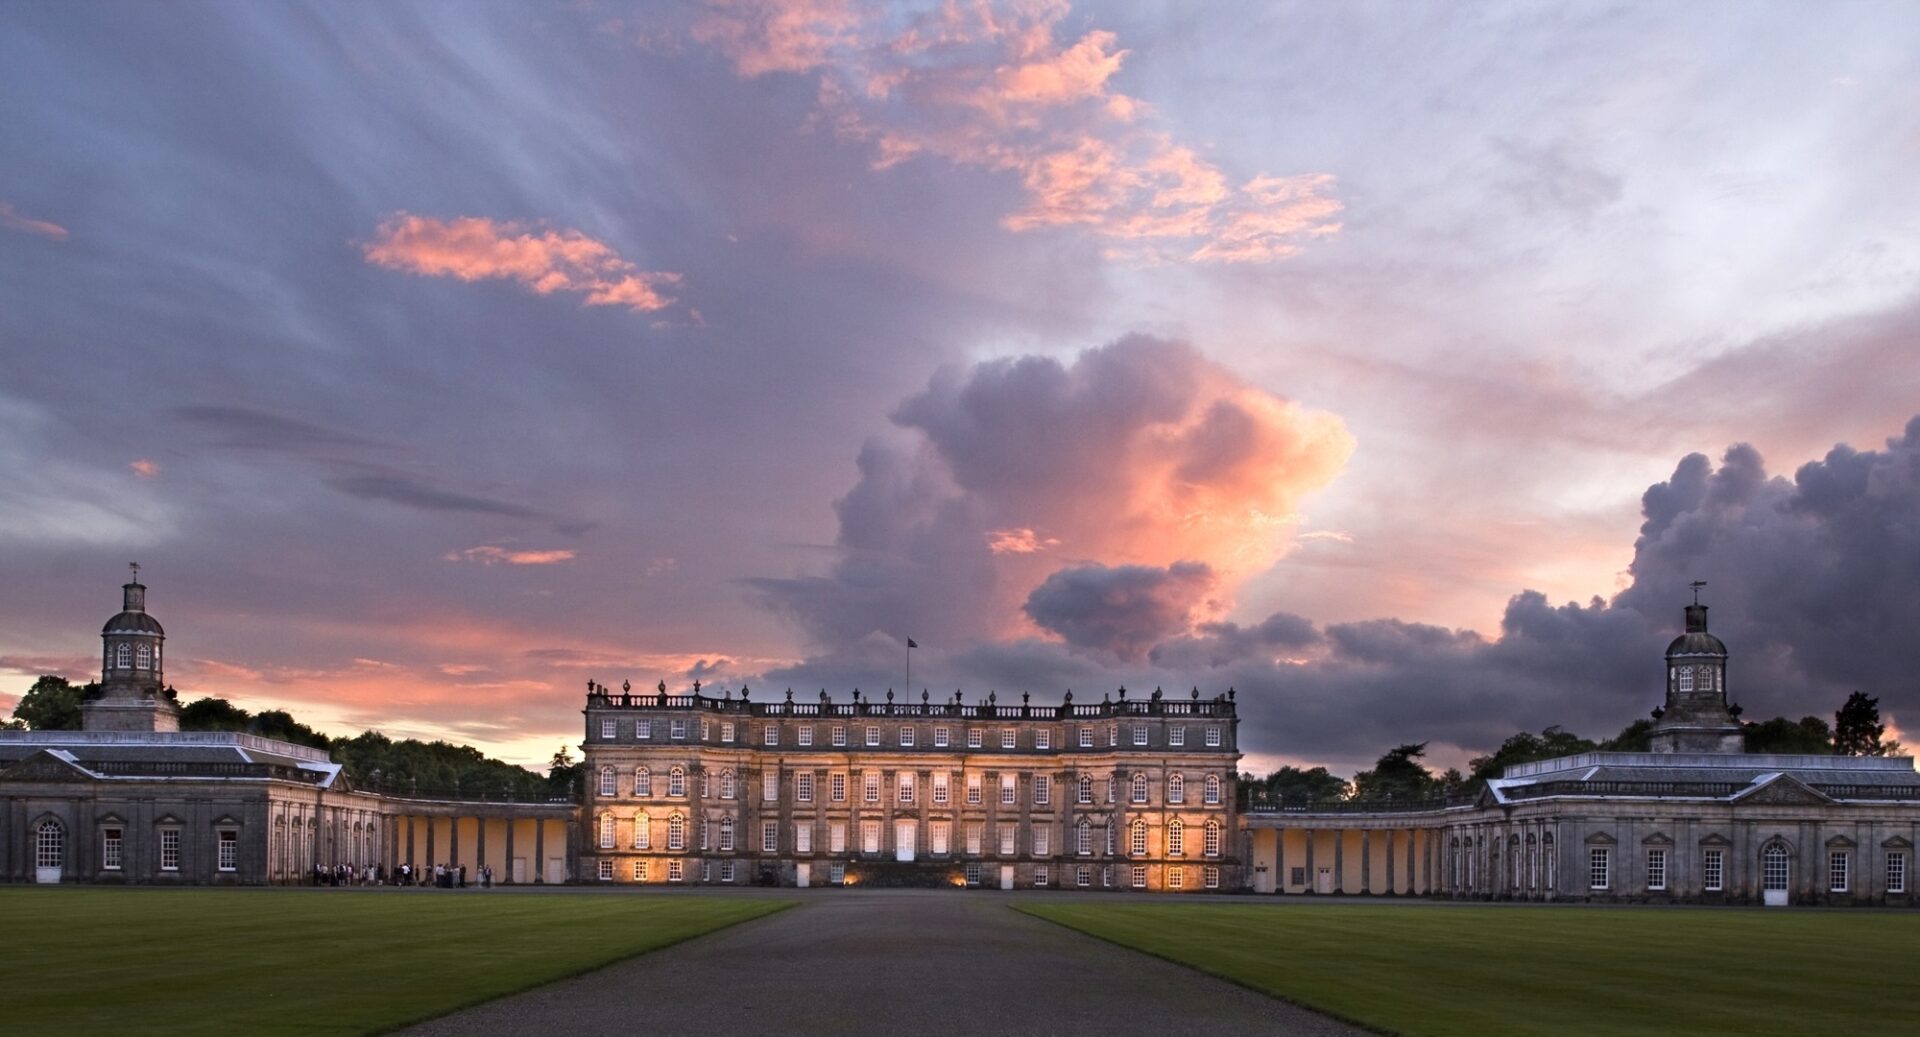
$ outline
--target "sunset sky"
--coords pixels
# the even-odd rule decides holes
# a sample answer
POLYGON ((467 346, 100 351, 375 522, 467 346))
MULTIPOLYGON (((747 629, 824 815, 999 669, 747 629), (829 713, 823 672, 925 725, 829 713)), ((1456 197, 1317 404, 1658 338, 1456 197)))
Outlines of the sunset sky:
POLYGON ((529 764, 578 739, 585 684, 907 694, 905 637, 913 636, 912 692, 968 698, 1237 690, 1248 769, 1300 761, 1352 772, 1397 742, 1426 741, 1442 765, 1549 723, 1604 737, 1661 702, 1660 654, 1697 579, 1734 654, 1729 689, 1750 716, 1828 714, 1856 687, 1920 733, 1920 4, 1451 4, 712 1, 701 3, 27 3, 0 9, 0 712, 41 673, 97 676, 98 630, 139 561, 180 693, 290 711, 329 732, 451 738, 529 764))

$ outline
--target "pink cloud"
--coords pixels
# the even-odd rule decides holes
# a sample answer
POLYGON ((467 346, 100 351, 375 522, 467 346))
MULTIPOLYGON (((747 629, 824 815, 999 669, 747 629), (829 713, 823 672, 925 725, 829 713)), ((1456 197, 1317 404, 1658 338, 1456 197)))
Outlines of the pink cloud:
POLYGON ((1114 33, 1098 28, 1064 39, 1058 31, 1070 11, 1065 2, 943 4, 935 11, 910 20, 829 0, 713 0, 693 35, 725 55, 740 76, 818 72, 821 121, 841 137, 870 146, 876 171, 925 157, 1015 177, 1024 189, 1025 204, 1000 221, 1011 232, 1069 228, 1104 239, 1107 255, 1144 261, 1267 262, 1295 255, 1306 241, 1338 233, 1340 207, 1331 174, 1256 175, 1235 189, 1226 171, 1150 124, 1150 107, 1115 86, 1128 53, 1114 33))
POLYGON ((148 459, 142 458, 131 461, 128 468, 141 478, 154 478, 160 470, 158 463, 148 459))
POLYGON ((570 549, 538 550, 512 550, 494 545, 481 545, 462 550, 450 552, 444 556, 445 560, 477 562, 484 565, 506 564, 513 565, 548 565, 575 560, 576 552, 570 549))
POLYGON ((381 222, 374 241, 362 246, 366 260, 376 265, 427 276, 450 276, 460 280, 511 279, 542 295, 565 291, 585 295, 585 306, 618 305, 643 313, 663 309, 675 302, 668 291, 682 279, 678 273, 640 271, 608 245, 576 230, 532 230, 522 224, 476 216, 443 220, 399 212, 381 222))
POLYGON ((53 222, 35 219, 18 214, 10 203, 0 202, 0 226, 12 230, 44 237, 56 241, 65 241, 69 236, 69 231, 64 227, 53 222))
POLYGON ((989 550, 995 554, 1032 554, 1061 544, 1057 538, 1042 538, 1031 528, 1010 528, 991 531, 987 534, 989 550))

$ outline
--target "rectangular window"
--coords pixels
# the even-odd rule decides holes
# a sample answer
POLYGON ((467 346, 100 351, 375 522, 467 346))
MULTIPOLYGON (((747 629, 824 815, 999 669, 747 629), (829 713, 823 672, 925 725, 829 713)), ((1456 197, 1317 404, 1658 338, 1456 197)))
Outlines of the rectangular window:
POLYGON ((1051 749, 1051 732, 1047 729, 1037 729, 1034 734, 1034 745, 1036 749, 1043 750, 1051 749))
POLYGON ((1208 889, 1218 889, 1220 885, 1220 868, 1216 866, 1207 866, 1203 872, 1204 887, 1208 889))
POLYGON ((720 881, 723 883, 731 883, 735 881, 735 863, 731 860, 726 860, 721 862, 720 873, 720 881))
POLYGON ((1168 745, 1174 747, 1182 747, 1185 743, 1186 728, 1183 726, 1175 726, 1168 729, 1168 745))
POLYGON ((703 718, 700 722, 700 740, 703 742, 710 740, 712 731, 711 721, 703 718))
POLYGON ((833 725, 830 732, 831 744, 836 747, 843 747, 847 745, 847 729, 845 725, 833 725))
POLYGON ((911 772, 902 771, 896 775, 897 783, 897 799, 899 804, 910 805, 915 802, 915 788, 916 784, 915 775, 911 772))
POLYGON ((762 852, 773 853, 778 851, 778 822, 773 820, 764 820, 762 824, 762 852))
POLYGON ((1903 851, 1889 851, 1886 855, 1886 892, 1894 894, 1904 894, 1907 890, 1907 854, 1903 851))
POLYGON ((909 725, 904 725, 900 728, 899 735, 899 745, 902 747, 913 747, 915 744, 915 729, 909 725))
POLYGON ((1829 887, 1831 892, 1848 892, 1850 888, 1850 853, 1846 851, 1832 851, 1829 860, 1829 887))
POLYGON ((932 774, 932 804, 943 806, 949 804, 950 786, 950 776, 948 772, 940 771, 932 774))
POLYGON ((846 801, 847 795, 847 777, 845 773, 837 772, 830 775, 831 801, 835 803, 842 803, 846 801))
POLYGON ((1703 879, 1704 889, 1708 891, 1720 891, 1724 889, 1724 851, 1717 849, 1706 849, 1703 855, 1703 879))
MULTIPOLYGON (((632 880, 638 882, 645 882, 647 879, 647 862, 643 860, 635 860, 632 865, 632 880)), ((605 862, 611 871, 611 860, 605 862)), ((610 874, 606 877, 611 878, 610 874)))
POLYGON ((934 729, 934 746, 943 748, 950 746, 950 728, 945 726, 936 726, 934 729))
POLYGON ((675 719, 671 721, 670 728, 671 739, 675 741, 683 741, 686 736, 687 727, 685 719, 675 719))
POLYGON ((668 828, 668 850, 673 851, 680 851, 685 849, 685 821, 677 815, 669 819, 668 828))
POLYGON ((1149 742, 1148 727, 1145 725, 1134 725, 1132 732, 1132 744, 1137 747, 1143 746, 1147 746, 1149 742))
POLYGON ((844 853, 846 849, 846 840, 847 830, 845 822, 832 822, 829 827, 829 853, 844 853))
POLYGON ((1002 822, 998 826, 998 833, 999 854, 1003 856, 1011 856, 1016 853, 1017 833, 1017 828, 1015 824, 1002 822))
POLYGON ((930 853, 936 856, 944 856, 950 852, 950 822, 942 820, 932 821, 930 827, 930 853))
POLYGON ((779 746, 779 726, 776 724, 764 724, 763 741, 763 746, 779 746))
POLYGON ((1080 748, 1093 748, 1093 729, 1090 727, 1080 727, 1078 737, 1078 743, 1080 748))
POLYGON ((709 861, 703 861, 701 865, 699 881, 703 883, 710 883, 712 879, 712 863, 709 861))
POLYGON ((160 868, 164 871, 179 871, 180 831, 176 828, 165 828, 160 830, 160 868))
POLYGON ((1220 747, 1222 743, 1221 727, 1215 726, 1208 726, 1205 732, 1205 745, 1208 747, 1220 747))
POLYGON ((1106 804, 1112 804, 1116 801, 1117 791, 1117 776, 1111 774, 1106 781, 1106 804))
POLYGON ((721 741, 725 744, 731 744, 735 741, 736 733, 735 724, 732 722, 723 722, 721 725, 721 741))
POLYGON ((1050 805, 1051 791, 1051 776, 1043 774, 1037 774, 1032 777, 1033 795, 1033 801, 1036 806, 1045 807, 1050 805))
POLYGON ((1091 886, 1092 870, 1090 866, 1083 865, 1077 867, 1075 871, 1075 883, 1077 887, 1085 888, 1091 886))
POLYGON ((597 875, 599 880, 604 881, 611 881, 613 878, 614 860, 602 858, 597 862, 597 875))
POLYGON ((1221 838, 1222 832, 1220 826, 1211 822, 1204 828, 1203 847, 1204 855, 1210 857, 1220 856, 1221 850, 1221 838))
POLYGON ((121 870, 123 866, 123 829, 116 827, 102 829, 102 868, 106 870, 121 870))
POLYGON ((863 776, 863 801, 868 804, 876 804, 880 802, 879 774, 870 772, 863 776))
POLYGON ((224 872, 232 872, 237 870, 238 832, 229 830, 222 830, 217 833, 217 848, 216 865, 218 870, 224 872))
POLYGON ((1590 876, 1590 889, 1603 890, 1610 888, 1610 850, 1604 847, 1592 847, 1589 854, 1590 876))
POLYGON ((978 822, 969 822, 966 829, 966 854, 977 856, 982 852, 983 825, 978 822))
POLYGON ((617 721, 610 719, 603 719, 601 722, 601 731, 600 736, 602 740, 614 740, 617 736, 617 721))
POLYGON ((1648 849, 1647 854, 1647 886, 1650 891, 1664 891, 1667 887, 1667 851, 1663 849, 1648 849))
POLYGON ((881 835, 881 829, 880 822, 876 820, 862 821, 862 852, 868 854, 876 854, 880 853, 881 835))
POLYGON ((979 805, 983 802, 982 795, 982 776, 978 773, 967 773, 966 778, 967 791, 966 796, 966 802, 970 805, 979 805))
POLYGON ((870 725, 866 727, 865 736, 865 744, 869 747, 878 747, 880 744, 880 728, 876 725, 870 725))
POLYGON ((652 724, 651 720, 643 719, 637 719, 634 724, 634 731, 636 740, 651 740, 652 724))
POLYGON ((1017 747, 1017 729, 1013 728, 1002 728, 1000 743, 1002 749, 1013 749, 1017 747))
POLYGON ((609 767, 603 767, 600 772, 599 779, 599 795, 604 796, 612 796, 616 794, 616 779, 614 770, 609 767))
POLYGON ((1050 884, 1050 868, 1046 865, 1037 865, 1034 870, 1034 885, 1037 887, 1044 887, 1050 884))
POLYGON ((794 851, 798 854, 808 854, 812 852, 812 841, 813 827, 809 821, 795 824, 794 839, 794 851))
POLYGON ((699 828, 699 835, 698 846, 701 851, 706 851, 710 848, 711 832, 713 825, 711 822, 700 822, 698 826, 699 828))
POLYGON ((1109 747, 1117 747, 1119 743, 1119 725, 1116 723, 1109 723, 1107 734, 1108 736, 1107 741, 1109 747))
POLYGON ((1166 878, 1168 888, 1176 890, 1184 888, 1184 879, 1185 869, 1181 867, 1172 867, 1167 870, 1166 878))
POLYGON ((770 767, 762 772, 763 802, 776 802, 779 797, 779 788, 780 778, 779 771, 775 768, 770 767))
POLYGON ((1131 883, 1134 889, 1145 889, 1147 885, 1147 870, 1146 866, 1136 865, 1131 867, 1131 883))
POLYGON ((844 863, 838 862, 833 862, 829 868, 829 884, 838 885, 844 884, 846 868, 844 863))
POLYGON ((810 747, 813 743, 813 728, 809 725, 803 725, 797 728, 797 744, 802 747, 810 747))
POLYGON ((970 728, 967 733, 967 748, 977 749, 983 747, 983 734, 981 729, 977 728, 970 728))
POLYGON ((1013 773, 1002 773, 1000 777, 1000 804, 1005 805, 1012 805, 1016 803, 1017 797, 1017 775, 1013 773))
POLYGON ((677 883, 684 881, 684 862, 679 859, 668 860, 668 882, 677 883))
POLYGON ((1033 855, 1040 857, 1049 856, 1051 852, 1050 839, 1051 828, 1046 825, 1036 825, 1032 831, 1033 855))
POLYGON ((964 869, 964 880, 968 886, 980 886, 982 870, 980 864, 976 862, 969 862, 964 869))
POLYGON ((814 776, 812 772, 802 771, 796 774, 795 783, 795 798, 798 803, 813 803, 813 788, 814 776))

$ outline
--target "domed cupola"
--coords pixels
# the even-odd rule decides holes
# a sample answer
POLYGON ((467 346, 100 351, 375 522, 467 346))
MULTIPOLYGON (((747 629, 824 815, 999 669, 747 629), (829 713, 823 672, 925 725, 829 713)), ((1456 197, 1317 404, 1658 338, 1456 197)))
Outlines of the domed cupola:
POLYGON ((1651 740, 1654 752, 1739 752, 1744 750, 1743 730, 1727 706, 1726 675, 1728 652, 1723 642, 1707 630, 1708 607, 1698 602, 1697 595, 1704 583, 1694 582, 1695 601, 1684 608, 1685 631, 1671 642, 1665 653, 1666 687, 1665 706, 1657 712, 1651 740))
POLYGON ((132 580, 123 586, 123 610, 108 620, 102 628, 103 664, 99 695, 84 705, 83 724, 89 730, 169 731, 178 729, 178 710, 165 688, 163 664, 164 630, 160 623, 145 611, 145 587, 139 580, 139 565, 134 564, 132 580))

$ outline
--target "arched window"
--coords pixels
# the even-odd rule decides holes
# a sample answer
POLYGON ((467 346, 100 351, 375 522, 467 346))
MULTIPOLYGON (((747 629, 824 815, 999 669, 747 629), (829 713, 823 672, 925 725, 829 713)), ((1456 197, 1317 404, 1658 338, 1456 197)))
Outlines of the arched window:
POLYGON ((1206 857, 1219 857, 1221 853, 1221 842, 1222 828, 1218 821, 1210 820, 1205 824, 1203 853, 1206 857))
POLYGON ((1790 888, 1790 865, 1788 850, 1782 843, 1775 841, 1767 845, 1762 852, 1762 887, 1764 891, 1784 891, 1790 888))
POLYGON ((1684 667, 1679 670, 1677 684, 1677 690, 1684 692, 1690 692, 1694 690, 1694 674, 1691 667, 1684 667))
POLYGON ((151 649, 148 644, 142 643, 136 646, 136 667, 142 669, 151 669, 151 649))
POLYGON ((1166 837, 1166 855, 1172 857, 1182 856, 1184 852, 1184 823, 1177 818, 1168 823, 1166 837))
POLYGON ((650 825, 650 819, 647 813, 643 812, 634 817, 633 848, 638 849, 649 849, 651 844, 650 825))
POLYGON ((1130 854, 1137 857, 1144 857, 1147 853, 1147 823, 1142 819, 1135 819, 1130 826, 1130 854))
POLYGON ((122 642, 117 647, 116 663, 117 668, 124 669, 132 668, 132 648, 130 644, 122 642))
POLYGON ((685 820, 680 814, 675 814, 670 817, 668 825, 668 848, 671 852, 685 849, 685 820))
POLYGON ((730 852, 734 849, 735 831, 735 823, 733 817, 722 818, 720 824, 719 851, 730 852))
POLYGON ((602 814, 599 823, 599 844, 601 849, 612 849, 615 844, 615 817, 611 814, 602 814))
POLYGON ((603 766, 599 773, 599 795, 609 797, 616 795, 615 772, 611 766, 603 766))
POLYGON ((1078 823, 1076 834, 1076 852, 1080 855, 1092 855, 1092 826, 1086 817, 1082 816, 1078 823))
POLYGON ((1093 800, 1093 781, 1090 775, 1082 775, 1079 779, 1077 789, 1077 802, 1081 804, 1091 804, 1093 800))
POLYGON ((64 867, 64 828, 58 821, 49 818, 40 822, 35 831, 35 868, 57 869, 64 867))
POLYGON ((1167 781, 1167 802, 1173 804, 1184 803, 1184 779, 1183 775, 1176 773, 1168 776, 1167 781))
POLYGON ((686 793, 686 773, 684 768, 676 765, 670 770, 669 777, 668 795, 672 797, 684 797, 686 793))
POLYGON ((634 796, 639 797, 652 797, 652 790, 651 773, 649 768, 642 766, 636 769, 634 779, 634 796))
POLYGON ((1131 802, 1138 804, 1148 802, 1148 794, 1149 788, 1147 775, 1137 772, 1131 778, 1131 802))
POLYGON ((736 780, 734 772, 730 770, 726 770, 721 773, 720 780, 720 799, 731 800, 736 797, 736 780))
POLYGON ((1221 802, 1222 787, 1221 780, 1218 775, 1209 774, 1205 779, 1204 796, 1204 803, 1215 806, 1221 802))

